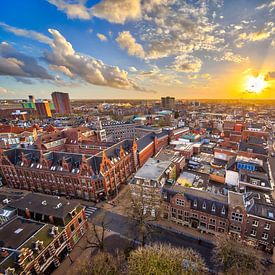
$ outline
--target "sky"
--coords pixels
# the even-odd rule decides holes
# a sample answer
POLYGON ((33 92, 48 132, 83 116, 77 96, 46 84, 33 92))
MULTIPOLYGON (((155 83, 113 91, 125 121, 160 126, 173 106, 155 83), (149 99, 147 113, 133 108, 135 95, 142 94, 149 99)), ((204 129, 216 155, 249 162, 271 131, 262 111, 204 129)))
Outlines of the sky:
POLYGON ((53 91, 69 92, 71 99, 157 99, 163 96, 173 96, 178 99, 221 98, 240 98, 275 99, 275 0, 264 1, 250 0, 86 0, 1 0, 0 5, 0 98, 12 99, 25 98, 31 93, 37 98, 49 98, 53 91), (247 88, 248 79, 259 78, 264 84, 260 92, 256 93, 247 88))

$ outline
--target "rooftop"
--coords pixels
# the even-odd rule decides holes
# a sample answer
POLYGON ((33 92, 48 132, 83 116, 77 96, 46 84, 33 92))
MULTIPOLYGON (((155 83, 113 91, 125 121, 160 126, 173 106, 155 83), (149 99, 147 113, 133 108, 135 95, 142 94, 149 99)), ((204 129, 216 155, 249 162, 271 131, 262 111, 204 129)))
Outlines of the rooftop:
POLYGON ((20 217, 17 217, 3 226, 4 227, 0 227, 0 246, 13 249, 17 249, 19 247, 34 234, 44 226, 44 224, 30 220, 25 219, 20 217))
POLYGON ((40 213, 44 215, 54 216, 55 217, 63 219, 68 215, 68 213, 76 209, 79 204, 61 197, 45 195, 43 194, 39 194, 29 193, 23 198, 16 201, 10 202, 10 206, 15 208, 25 210, 26 208, 30 210, 30 212, 40 213))
POLYGON ((136 178, 140 178, 149 180, 153 180, 157 181, 170 166, 172 162, 170 161, 161 161, 153 158, 149 158, 146 162, 138 171, 135 176, 136 178))

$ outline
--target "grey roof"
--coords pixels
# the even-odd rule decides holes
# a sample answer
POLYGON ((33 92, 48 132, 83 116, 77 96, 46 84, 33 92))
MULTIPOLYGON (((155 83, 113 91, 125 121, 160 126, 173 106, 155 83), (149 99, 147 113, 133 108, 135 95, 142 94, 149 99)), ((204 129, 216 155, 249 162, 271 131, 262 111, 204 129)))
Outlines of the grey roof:
POLYGON ((182 193, 187 199, 191 201, 191 208, 199 211, 207 213, 212 215, 221 217, 226 218, 228 214, 228 201, 227 196, 222 195, 193 188, 186 187, 178 185, 174 185, 170 186, 166 185, 163 189, 163 192, 167 192, 169 199, 178 193, 182 193), (214 206, 215 211, 212 210, 214 206))
POLYGON ((166 169, 170 168, 168 167, 173 163, 170 161, 161 161, 153 158, 149 158, 146 162, 137 172, 135 176, 135 178, 140 178, 148 180, 152 180, 157 181, 162 176, 166 169))
POLYGON ((268 154, 268 150, 264 148, 263 147, 258 145, 252 144, 242 141, 239 146, 239 150, 241 151, 245 151, 246 152, 250 150, 254 153, 257 154, 266 155, 268 154))
POLYGON ((30 210, 30 212, 38 213, 63 219, 67 216, 69 212, 70 212, 78 206, 79 206, 79 203, 68 200, 62 197, 52 196, 43 194, 29 193, 24 197, 16 201, 12 202, 8 205, 17 209, 26 210, 26 208, 30 210))
POLYGON ((25 219, 20 217, 16 217, 16 218, 7 223, 3 226, 0 229, 0 247, 4 247, 14 249, 16 249, 40 229, 44 226, 44 224, 30 220, 25 219))
POLYGON ((245 196, 247 212, 252 215, 258 216, 264 218, 274 221, 275 221, 275 204, 271 196, 264 194, 252 192, 245 194, 245 196))

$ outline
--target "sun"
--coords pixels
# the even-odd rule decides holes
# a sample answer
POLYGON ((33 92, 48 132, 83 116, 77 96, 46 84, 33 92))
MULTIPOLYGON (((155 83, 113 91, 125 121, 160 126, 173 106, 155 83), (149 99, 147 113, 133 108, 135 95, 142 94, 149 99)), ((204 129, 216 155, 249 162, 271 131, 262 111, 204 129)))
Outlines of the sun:
POLYGON ((249 76, 248 76, 246 80, 245 87, 246 92, 252 93, 256 93, 257 94, 263 91, 267 86, 267 81, 266 83, 264 75, 259 75, 256 77, 251 75, 249 76))

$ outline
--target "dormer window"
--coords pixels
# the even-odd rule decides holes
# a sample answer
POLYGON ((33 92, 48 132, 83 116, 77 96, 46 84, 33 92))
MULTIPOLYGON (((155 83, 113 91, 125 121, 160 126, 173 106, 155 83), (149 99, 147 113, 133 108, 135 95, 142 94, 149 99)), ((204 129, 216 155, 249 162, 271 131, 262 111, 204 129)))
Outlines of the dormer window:
POLYGON ((197 200, 194 200, 193 205, 195 207, 197 207, 197 200))
POLYGON ((206 209, 206 203, 204 201, 203 204, 202 208, 205 209, 206 209))
POLYGON ((212 208, 212 212, 215 212, 216 211, 216 207, 213 203, 212 208))
POLYGON ((225 215, 225 207, 223 205, 221 213, 224 215, 225 215))

